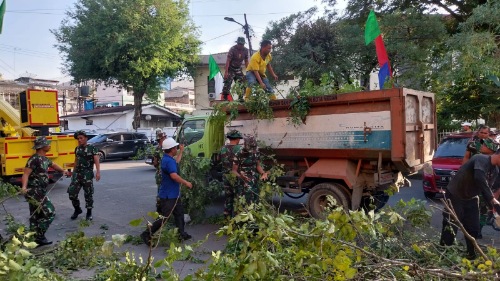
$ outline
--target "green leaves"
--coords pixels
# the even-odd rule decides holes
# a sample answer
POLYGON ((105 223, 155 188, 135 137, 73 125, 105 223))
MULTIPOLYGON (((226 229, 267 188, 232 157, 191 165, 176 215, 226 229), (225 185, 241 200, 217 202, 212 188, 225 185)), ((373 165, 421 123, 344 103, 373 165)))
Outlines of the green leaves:
POLYGON ((91 80, 108 84, 114 84, 125 89, 133 91, 136 110, 134 128, 139 127, 142 98, 147 94, 148 100, 157 100, 159 95, 161 82, 167 77, 173 77, 193 67, 197 62, 200 43, 197 36, 197 30, 189 16, 188 4, 184 1, 164 0, 146 0, 142 1, 130 0, 104 1, 100 0, 79 0, 72 9, 67 10, 67 16, 61 23, 60 27, 51 31, 55 36, 58 42, 57 47, 65 56, 64 69, 78 82, 91 80))

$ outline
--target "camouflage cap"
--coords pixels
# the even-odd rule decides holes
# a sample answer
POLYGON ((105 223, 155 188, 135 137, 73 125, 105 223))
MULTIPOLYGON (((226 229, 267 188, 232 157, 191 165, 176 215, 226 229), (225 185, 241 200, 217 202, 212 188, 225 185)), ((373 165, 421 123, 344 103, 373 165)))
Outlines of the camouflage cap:
POLYGON ((247 135, 247 134, 243 137, 244 141, 244 149, 247 151, 252 151, 257 149, 257 142, 256 138, 252 135, 247 135))
POLYGON ((226 134, 226 136, 227 138, 232 139, 242 139, 243 137, 241 133, 237 130, 232 130, 230 131, 226 134))
POLYGON ((245 38, 243 37, 238 37, 236 43, 239 44, 245 44, 246 42, 245 43, 245 38))
POLYGON ((45 136, 39 136, 34 140, 34 144, 33 149, 36 150, 37 150, 46 146, 50 146, 51 142, 52 141, 47 140, 45 136))
POLYGON ((85 131, 81 130, 79 130, 74 133, 74 138, 77 139, 79 135, 82 135, 88 138, 88 137, 85 131))

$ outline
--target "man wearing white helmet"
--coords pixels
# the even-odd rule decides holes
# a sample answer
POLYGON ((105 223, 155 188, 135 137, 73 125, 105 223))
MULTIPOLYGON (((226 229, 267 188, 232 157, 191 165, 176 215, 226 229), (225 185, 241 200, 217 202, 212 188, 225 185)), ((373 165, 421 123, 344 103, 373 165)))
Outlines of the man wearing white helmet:
POLYGON ((461 124, 462 128, 462 132, 472 132, 471 126, 473 125, 469 122, 464 122, 461 124))
MULTIPOLYGON (((154 148, 153 157, 153 165, 156 169, 155 177, 155 181, 157 185, 157 195, 161 185, 162 174, 160 164, 162 158, 164 154, 163 152, 162 145, 164 141, 167 137, 166 133, 164 133, 161 129, 156 131, 156 141, 158 142, 158 146, 154 148)), ((179 163, 181 160, 184 148, 184 145, 180 144, 179 147, 179 153, 175 157, 177 163, 179 163)), ((161 211, 159 201, 159 199, 157 196, 156 205, 156 210, 159 214, 161 211)))
POLYGON ((183 240, 188 240, 192 236, 184 231, 184 212, 182 203, 180 197, 180 184, 187 186, 188 188, 192 188, 192 184, 179 176, 178 171, 177 163, 174 157, 177 153, 179 145, 173 138, 168 138, 163 141, 162 146, 164 153, 161 163, 162 178, 160 188, 158 192, 158 196, 160 201, 161 216, 149 227, 140 235, 146 245, 151 246, 151 236, 165 224, 171 214, 173 214, 175 224, 178 229, 179 236, 183 240))

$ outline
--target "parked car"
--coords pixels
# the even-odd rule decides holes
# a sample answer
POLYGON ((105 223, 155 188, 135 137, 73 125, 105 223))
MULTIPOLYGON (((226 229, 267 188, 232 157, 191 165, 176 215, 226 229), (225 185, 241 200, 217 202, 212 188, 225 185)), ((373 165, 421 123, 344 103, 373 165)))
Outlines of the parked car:
POLYGON ((457 133, 446 136, 440 143, 437 148, 430 165, 426 165, 423 170, 424 173, 423 186, 424 193, 427 198, 442 198, 444 191, 443 189, 447 186, 451 178, 455 175, 462 164, 462 161, 466 151, 466 147, 473 134, 471 131, 466 133, 457 133))
POLYGON ((141 149, 145 149, 149 143, 149 139, 146 135, 142 133, 132 132, 115 132, 113 133, 109 133, 101 134, 89 140, 88 142, 98 148, 99 157, 101 162, 107 159, 113 159, 120 158, 127 159, 130 157, 136 156, 141 149))

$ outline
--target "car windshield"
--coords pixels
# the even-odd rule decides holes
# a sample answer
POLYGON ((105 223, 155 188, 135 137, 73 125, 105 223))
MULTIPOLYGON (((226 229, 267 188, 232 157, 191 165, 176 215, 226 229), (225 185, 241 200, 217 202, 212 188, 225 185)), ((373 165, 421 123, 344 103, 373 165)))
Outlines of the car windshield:
POLYGON ((469 138, 445 138, 439 145, 434 156, 434 158, 452 157, 457 158, 463 158, 465 154, 466 148, 466 146, 469 140, 469 138))
POLYGON ((88 140, 89 143, 95 143, 102 142, 106 140, 108 136, 106 135, 98 135, 88 140))

